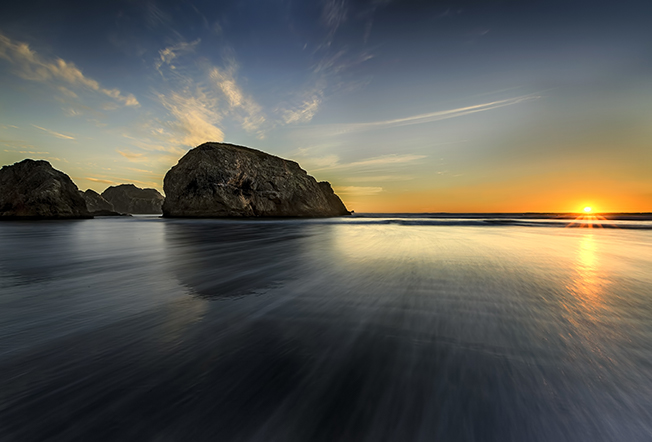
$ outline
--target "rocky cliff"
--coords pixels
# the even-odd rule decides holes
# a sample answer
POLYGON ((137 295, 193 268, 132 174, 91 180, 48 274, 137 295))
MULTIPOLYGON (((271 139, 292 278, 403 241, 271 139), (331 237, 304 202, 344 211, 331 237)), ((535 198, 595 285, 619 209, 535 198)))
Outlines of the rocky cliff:
POLYGON ((156 190, 148 188, 144 189, 139 188, 132 184, 122 184, 117 186, 112 186, 106 189, 101 195, 102 197, 113 205, 115 211, 124 213, 137 214, 158 214, 162 213, 161 207, 165 198, 156 190))
POLYGON ((223 143, 205 143, 187 153, 164 177, 164 189, 166 196, 163 211, 165 217, 325 217, 346 215, 350 213, 326 181, 319 183, 296 163, 250 148, 223 143))
POLYGON ((54 169, 47 161, 27 159, 9 166, 4 166, 0 171, 0 219, 26 218, 43 219, 74 218, 91 218, 85 202, 78 189, 69 176, 62 172, 54 169))

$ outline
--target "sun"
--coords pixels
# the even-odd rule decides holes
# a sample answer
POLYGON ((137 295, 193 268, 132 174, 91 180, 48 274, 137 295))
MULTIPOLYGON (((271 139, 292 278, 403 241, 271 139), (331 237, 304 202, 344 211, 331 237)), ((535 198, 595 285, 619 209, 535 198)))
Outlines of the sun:
POLYGON ((587 206, 588 207, 584 207, 583 211, 586 213, 590 213, 592 210, 592 208, 587 206))

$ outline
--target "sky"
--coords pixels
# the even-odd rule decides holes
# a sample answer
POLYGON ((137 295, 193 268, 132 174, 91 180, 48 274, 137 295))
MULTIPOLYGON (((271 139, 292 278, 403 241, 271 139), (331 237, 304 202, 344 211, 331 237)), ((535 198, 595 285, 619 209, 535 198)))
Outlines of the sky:
POLYGON ((164 175, 187 151, 208 140, 248 146, 295 161, 319 180, 329 180, 348 208, 360 212, 580 212, 586 205, 603 212, 652 212, 652 1, 511 1, 273 0, 72 2, 51 0, 4 3, 0 20, 0 166, 28 158, 44 159, 70 176, 80 189, 102 191, 110 185, 129 183, 161 190, 164 175))

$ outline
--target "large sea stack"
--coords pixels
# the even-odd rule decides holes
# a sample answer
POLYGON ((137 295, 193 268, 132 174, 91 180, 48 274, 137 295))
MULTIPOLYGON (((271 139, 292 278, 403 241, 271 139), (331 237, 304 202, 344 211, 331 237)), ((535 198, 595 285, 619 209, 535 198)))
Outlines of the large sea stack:
POLYGON ((162 214, 161 207, 165 198, 155 189, 148 188, 144 189, 139 188, 132 184, 122 184, 117 186, 112 186, 106 189, 101 195, 102 197, 113 205, 115 211, 123 213, 136 214, 162 214))
POLYGON ((62 172, 54 169, 48 161, 27 159, 0 169, 0 219, 55 219, 78 218, 91 218, 85 202, 78 189, 69 176, 62 172))
POLYGON ((318 182, 296 163, 250 148, 222 143, 205 143, 188 152, 164 177, 165 202, 163 206, 164 217, 327 217, 349 215, 348 211, 328 182, 318 182))

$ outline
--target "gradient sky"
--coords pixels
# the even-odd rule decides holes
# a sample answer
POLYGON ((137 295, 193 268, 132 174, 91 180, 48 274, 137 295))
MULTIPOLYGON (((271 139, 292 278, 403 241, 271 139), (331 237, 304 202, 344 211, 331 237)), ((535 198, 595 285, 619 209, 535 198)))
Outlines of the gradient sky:
POLYGON ((11 164, 24 158, 45 159, 71 176, 80 188, 101 191, 110 185, 129 182, 162 190, 162 176, 189 149, 209 140, 249 146, 299 162, 313 177, 330 181, 349 208, 361 212, 478 212, 577 211, 588 205, 599 211, 652 211, 652 1, 350 1, 229 0, 225 1, 14 2, 3 4, 0 20, 0 164, 11 164))

